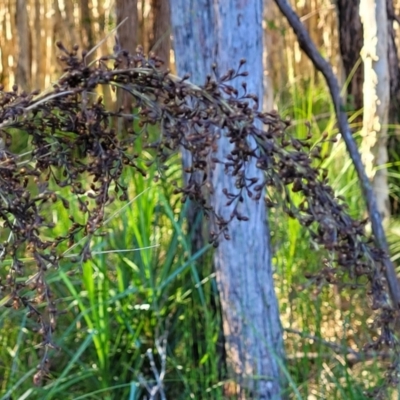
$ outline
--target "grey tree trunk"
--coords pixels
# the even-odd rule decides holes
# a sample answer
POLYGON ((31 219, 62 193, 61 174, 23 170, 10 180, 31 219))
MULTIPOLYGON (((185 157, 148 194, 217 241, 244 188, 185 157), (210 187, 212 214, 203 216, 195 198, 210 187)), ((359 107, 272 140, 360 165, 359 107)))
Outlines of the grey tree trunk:
MULTIPOLYGON (((211 65, 216 59, 216 48, 215 39, 213 33, 214 27, 213 23, 214 19, 212 9, 212 0, 202 0, 185 2, 184 0, 170 0, 172 24, 172 28, 174 40, 175 60, 176 68, 179 74, 190 73, 192 81, 198 84, 204 83, 206 79, 206 75, 211 71, 211 65)), ((190 202, 187 207, 186 220, 187 218, 192 253, 195 253, 204 247, 204 241, 202 229, 202 218, 198 208, 195 203, 190 202)), ((184 170, 192 165, 192 158, 190 153, 182 148, 182 162, 184 170)), ((202 173, 195 173, 194 177, 184 173, 184 180, 186 185, 189 179, 194 179, 197 183, 202 181, 202 173)))
POLYGON ((364 83, 363 87, 364 99, 364 110, 369 110, 363 114, 363 129, 362 133, 363 139, 361 149, 366 172, 373 181, 373 186, 377 201, 378 209, 382 216, 387 219, 390 215, 390 208, 387 178, 387 169, 383 166, 388 162, 387 141, 387 130, 390 96, 390 79, 388 59, 388 34, 386 0, 360 0, 360 15, 363 26, 364 46, 362 50, 362 56, 364 64, 364 83))
MULTIPOLYGON (((233 220, 229 228, 231 240, 222 240, 215 253, 215 264, 222 308, 226 352, 230 376, 237 384, 240 398, 277 399, 281 397, 281 376, 277 359, 283 357, 283 344, 278 305, 275 293, 271 263, 269 231, 264 201, 256 202, 246 197, 243 202, 241 212, 249 217, 249 221, 244 223, 233 220)), ((212 62, 217 61, 219 71, 224 74, 228 69, 237 67, 241 58, 245 58, 250 76, 246 81, 249 92, 257 94, 262 103, 263 95, 263 63, 262 0, 247 1, 243 0, 174 0, 171 5, 175 55, 178 74, 190 73, 192 82, 202 84, 210 71, 212 62)), ((215 191, 211 201, 217 213, 228 219, 233 208, 225 206, 227 200, 222 194, 222 189, 227 188, 229 192, 236 192, 234 179, 226 174, 218 163, 212 172, 211 181, 215 191)), ((229 142, 222 134, 218 142, 217 158, 225 160, 230 148, 229 142)), ((253 162, 248 164, 248 174, 262 179, 262 175, 253 162)), ((240 80, 234 84, 241 91, 240 80)))

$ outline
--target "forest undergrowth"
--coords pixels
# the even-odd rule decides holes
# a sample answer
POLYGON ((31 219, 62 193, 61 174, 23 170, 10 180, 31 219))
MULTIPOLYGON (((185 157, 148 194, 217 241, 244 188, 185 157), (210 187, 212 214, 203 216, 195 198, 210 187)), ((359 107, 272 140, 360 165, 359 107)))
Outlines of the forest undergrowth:
MULTIPOLYGON (((214 142, 214 128, 224 128, 235 146, 229 160, 211 160, 225 165, 227 171, 238 178, 238 193, 225 193, 227 201, 240 202, 241 191, 249 191, 256 199, 262 188, 267 187, 276 281, 288 361, 285 370, 292 399, 363 399, 365 390, 386 381, 396 384, 395 374, 383 374, 391 363, 397 369, 397 340, 392 333, 394 318, 379 266, 381 255, 364 235, 364 224, 355 221, 365 217, 357 179, 336 130, 326 89, 310 82, 287 90, 285 104, 278 104, 283 120, 275 113, 257 112, 257 99, 245 90, 239 94, 230 84, 231 79, 245 79, 244 62, 220 77, 212 75, 202 87, 192 84, 188 77, 179 78, 160 71, 158 58, 123 52, 87 66, 77 50, 70 52, 59 45, 67 71, 48 92, 28 94, 14 90, 1 92, 1 125, 4 143, 0 173, 7 185, 2 187, 0 213, 3 223, 1 255, 2 264, 0 374, 1 399, 18 398, 55 399, 59 398, 90 399, 142 398, 162 379, 168 398, 224 399, 225 379, 218 298, 211 260, 212 248, 229 237, 229 223, 213 213, 202 188, 191 182, 183 188, 179 149, 180 145, 194 153, 193 170, 203 171, 214 142), (209 246, 192 255, 185 222, 185 197, 198 200, 205 215, 216 219, 218 230, 211 235, 209 246), (96 96, 95 87, 105 84, 129 92, 135 100, 135 115, 108 110, 96 96), (266 174, 265 182, 256 182, 243 174, 247 158, 256 157, 266 174), (119 136, 110 121, 121 117, 132 124, 126 135, 119 136), (186 121, 197 123, 196 135, 188 135, 186 121), (257 143, 256 151, 246 143, 249 136, 257 143), (262 130, 253 126, 256 118, 265 125, 262 130)), ((246 216, 237 211, 231 216, 246 223, 246 216)))

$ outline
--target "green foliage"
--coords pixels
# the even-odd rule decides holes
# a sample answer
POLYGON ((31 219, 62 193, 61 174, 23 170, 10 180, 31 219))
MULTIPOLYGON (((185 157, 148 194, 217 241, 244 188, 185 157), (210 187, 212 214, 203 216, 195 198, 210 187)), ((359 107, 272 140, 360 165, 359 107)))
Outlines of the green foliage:
MULTIPOLYGON (((49 283, 57 288, 57 297, 63 299, 68 312, 59 321, 62 333, 57 342, 61 348, 57 357, 57 365, 52 366, 53 380, 41 388, 32 388, 31 381, 38 359, 27 361, 17 351, 30 335, 22 325, 16 328, 4 327, 11 334, 3 337, 2 355, 2 382, 4 392, 11 391, 18 399, 29 393, 30 398, 51 399, 66 398, 139 398, 143 395, 138 378, 141 374, 150 382, 154 380, 145 355, 147 349, 154 349, 158 358, 155 343, 165 338, 168 370, 165 380, 170 396, 183 399, 208 393, 209 398, 218 398, 221 394, 218 364, 214 361, 220 358, 217 345, 220 329, 218 305, 214 274, 210 269, 206 248, 197 254, 190 256, 183 218, 182 204, 163 179, 154 184, 153 178, 157 171, 153 167, 147 179, 127 171, 123 179, 129 182, 129 203, 124 205, 117 201, 110 210, 106 225, 107 235, 97 239, 93 245, 94 258, 82 265, 82 273, 68 274, 74 265, 67 263, 49 277, 49 283), (16 347, 16 353, 7 354, 7 349, 16 347), (196 264, 202 255, 203 266, 196 264), (14 344, 15 334, 19 331, 17 340, 14 344)), ((180 179, 179 160, 171 160, 171 168, 164 179, 180 179)), ((62 222, 66 216, 66 210, 60 207, 53 210, 62 222)), ((27 319, 14 314, 12 323, 20 317, 23 325, 27 319)), ((1 317, 7 322, 10 313, 8 309, 1 317)), ((61 233, 64 228, 60 222, 57 226, 61 233)), ((72 213, 74 204, 70 195, 72 213)))

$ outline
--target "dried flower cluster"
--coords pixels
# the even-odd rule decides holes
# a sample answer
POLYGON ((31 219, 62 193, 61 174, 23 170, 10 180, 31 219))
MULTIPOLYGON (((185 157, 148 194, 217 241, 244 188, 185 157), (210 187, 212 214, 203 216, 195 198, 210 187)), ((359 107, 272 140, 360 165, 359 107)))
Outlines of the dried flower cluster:
MULTIPOLYGON (((133 168, 140 174, 147 174, 137 164, 132 144, 141 139, 154 154, 154 161, 162 172, 168 158, 182 147, 192 154, 193 163, 186 173, 204 172, 202 183, 190 178, 184 187, 176 187, 176 192, 181 193, 183 202, 188 198, 196 200, 216 222, 216 232, 211 232, 211 241, 217 246, 219 240, 229 239, 229 222, 216 214, 207 200, 207 193, 214 191, 207 177, 207 170, 217 163, 224 164, 226 173, 236 178, 237 193, 224 192, 228 204, 240 203, 245 193, 256 201, 260 200, 263 188, 280 195, 282 204, 275 204, 270 196, 265 199, 267 207, 282 206, 289 216, 297 219, 310 230, 314 244, 330 253, 318 275, 308 277, 318 285, 340 283, 346 275, 356 284, 360 283, 367 287, 376 317, 377 339, 366 347, 376 349, 386 346, 393 349, 394 361, 390 368, 389 381, 397 384, 399 346, 392 329, 396 313, 389 300, 381 262, 386 255, 374 248, 364 234, 364 222, 353 221, 346 212, 346 208, 327 183, 327 171, 320 168, 322 141, 330 141, 326 136, 316 146, 311 143, 311 134, 305 141, 294 138, 287 133, 288 122, 282 121, 276 113, 259 113, 256 97, 247 92, 245 82, 240 93, 231 85, 231 81, 247 75, 242 69, 245 60, 236 68, 219 77, 214 65, 214 77, 209 76, 202 87, 192 84, 187 77, 179 78, 159 69, 162 63, 155 55, 145 56, 140 47, 133 56, 122 50, 86 66, 85 55, 79 56, 77 47, 71 53, 58 42, 66 72, 52 88, 42 95, 19 93, 15 86, 11 92, 0 90, 0 125, 5 147, 0 153, 0 218, 8 238, 0 247, 0 261, 11 260, 9 270, 1 269, 0 306, 27 308, 29 317, 35 322, 45 354, 34 381, 38 385, 48 373, 48 349, 56 347, 53 336, 59 311, 51 289, 46 281, 46 271, 57 268, 68 250, 79 244, 80 252, 75 261, 80 262, 91 258, 90 241, 95 235, 100 235, 106 208, 118 195, 120 200, 127 200, 127 188, 119 181, 125 167, 133 168), (69 202, 59 194, 58 188, 70 187, 81 214, 69 216, 70 228, 61 236, 51 235, 54 225, 48 211, 52 203, 60 202, 65 209, 69 209, 69 202), (117 112, 108 110, 93 92, 100 84, 130 92, 134 102, 134 114, 129 114, 121 108, 117 112), (10 153, 7 148, 16 138, 15 129, 25 132, 30 138, 31 153, 22 156, 10 153), (215 157, 218 134, 228 136, 233 147, 227 158, 222 160, 215 157), (246 163, 255 157, 258 168, 266 172, 263 182, 245 174, 246 163), (127 134, 120 136, 114 127, 118 117, 133 122, 127 134), (160 127, 158 141, 148 143, 148 127, 156 124, 160 127), (303 200, 298 206, 292 201, 292 192, 300 194, 303 200)), ((236 207, 230 218, 246 221, 247 217, 239 213, 236 207)))

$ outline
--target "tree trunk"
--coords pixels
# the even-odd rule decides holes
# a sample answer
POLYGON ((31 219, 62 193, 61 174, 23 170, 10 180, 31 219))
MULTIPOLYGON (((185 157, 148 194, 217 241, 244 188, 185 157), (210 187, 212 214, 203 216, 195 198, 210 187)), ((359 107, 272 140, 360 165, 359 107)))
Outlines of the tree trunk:
POLYGON ((169 0, 152 0, 151 5, 153 16, 153 20, 152 39, 150 43, 150 50, 154 51, 164 62, 165 69, 169 68, 170 51, 171 47, 170 32, 171 29, 170 24, 170 11, 169 0))
MULTIPOLYGON (((269 234, 265 204, 261 201, 257 203, 245 196, 241 211, 250 218, 246 223, 235 221, 229 226, 231 240, 222 240, 215 253, 215 262, 218 286, 221 298, 226 351, 229 371, 238 385, 241 398, 270 399, 280 399, 281 377, 277 359, 283 356, 282 332, 272 273, 269 234)), ((201 85, 211 70, 210 66, 214 61, 218 61, 218 70, 222 74, 230 68, 237 68, 241 58, 247 59, 247 68, 251 74, 247 82, 248 90, 263 99, 262 0, 247 1, 241 0, 200 0, 196 1, 176 0, 171 8, 173 25, 175 57, 178 73, 182 75, 188 72, 192 74, 191 80, 201 85)), ((226 175, 220 163, 211 172, 211 181, 215 191, 211 201, 217 213, 228 220, 233 208, 225 206, 227 199, 221 194, 223 188, 227 188, 228 192, 236 192, 234 178, 226 175)), ((222 133, 218 142, 217 159, 226 159, 231 145, 222 133)), ((248 166, 249 174, 262 180, 263 176, 252 161, 248 166)), ((240 80, 233 83, 241 92, 240 80)))
MULTIPOLYGON (((173 1, 174 6, 179 9, 171 10, 171 15, 172 19, 176 68, 178 73, 182 75, 190 73, 192 81, 198 84, 205 83, 207 73, 211 71, 211 65, 216 59, 216 49, 213 34, 212 0, 201 0, 187 4, 184 0, 173 1)), ((193 254, 204 247, 204 241, 202 229, 202 217, 199 209, 194 202, 188 201, 186 216, 190 238, 191 250, 193 254)), ((182 148, 182 164, 184 170, 192 165, 192 158, 191 153, 182 148)), ((203 179, 203 174, 197 171, 194 175, 184 173, 184 177, 185 185, 190 179, 200 183, 203 179)))
MULTIPOLYGON (((398 174, 400 172, 400 168, 397 164, 399 160, 400 146, 400 141, 398 132, 398 128, 400 121, 400 114, 399 110, 400 102, 400 75, 399 60, 396 42, 396 33, 393 25, 395 23, 399 23, 399 19, 395 22, 396 17, 392 0, 387 0, 388 34, 388 57, 390 80, 390 101, 388 123, 389 121, 388 136, 388 142, 387 146, 388 152, 389 164, 392 164, 391 170, 398 174)), ((389 184, 393 182, 394 194, 390 199, 391 201, 391 209, 392 215, 398 216, 400 212, 399 201, 399 196, 400 192, 398 188, 398 183, 397 178, 389 177, 389 184)))
POLYGON ((364 110, 369 110, 363 114, 363 126, 362 135, 363 139, 361 149, 367 173, 373 182, 373 186, 377 201, 378 209, 382 216, 387 219, 390 215, 390 208, 387 178, 387 171, 384 165, 388 162, 387 143, 387 130, 390 95, 390 80, 388 60, 388 37, 386 0, 360 0, 360 14, 363 25, 364 46, 362 50, 362 56, 364 64, 364 83, 363 87, 364 97, 364 110))
POLYGON ((396 42, 396 33, 393 24, 395 23, 399 24, 400 22, 396 17, 393 2, 393 0, 386 0, 387 10, 388 41, 388 57, 390 81, 390 99, 389 122, 391 124, 397 124, 400 120, 399 116, 400 92, 400 75, 399 60, 396 42))
POLYGON ((137 0, 116 0, 116 9, 117 25, 121 23, 126 17, 127 19, 118 29, 117 34, 118 38, 121 48, 127 50, 130 54, 134 54, 136 52, 138 29, 138 17, 137 0))
POLYGON ((28 16, 26 0, 17 0, 16 17, 16 21, 18 36, 18 56, 16 72, 16 84, 24 90, 29 91, 31 88, 31 56, 30 37, 28 16))
POLYGON ((90 5, 90 0, 81 0, 80 4, 81 6, 81 28, 83 31, 83 45, 85 48, 85 50, 89 50, 94 47, 94 39, 92 23, 92 15, 90 5))
POLYGON ((363 106, 363 89, 364 73, 360 59, 360 55, 363 44, 363 30, 359 10, 360 0, 337 0, 336 3, 337 8, 340 49, 345 76, 350 81, 347 88, 347 93, 348 97, 346 103, 350 106, 352 110, 360 110, 363 106))
MULTIPOLYGON (((103 1, 98 1, 97 4, 98 20, 98 24, 99 30, 97 33, 97 41, 100 42, 105 38, 107 33, 106 26, 106 10, 103 1)), ((111 92, 109 85, 103 85, 101 89, 104 99, 104 103, 106 106, 111 108, 113 105, 113 100, 111 92)), ((107 40, 100 47, 100 54, 102 55, 109 54, 109 49, 107 45, 107 40)))
MULTIPOLYGON (((344 69, 346 79, 350 79, 350 83, 348 87, 348 102, 353 110, 358 110, 363 108, 363 91, 364 71, 361 65, 355 69, 354 67, 358 61, 361 51, 363 43, 363 27, 360 16, 360 0, 336 0, 338 14, 340 46, 344 69)), ((391 128, 387 128, 388 143, 387 144, 389 163, 398 162, 399 147, 400 145, 395 126, 397 126, 400 120, 399 106, 400 102, 400 77, 399 62, 396 43, 396 36, 393 25, 396 17, 392 0, 386 0, 387 14, 388 44, 388 57, 390 81, 390 99, 388 123, 391 128)), ((399 192, 390 198, 391 212, 397 214, 399 213, 398 196, 399 192)), ((400 171, 397 166, 391 168, 396 172, 400 171)), ((362 120, 362 113, 356 120, 362 120)))
MULTIPOLYGON (((120 48, 126 50, 131 54, 135 54, 136 52, 138 28, 138 17, 137 0, 116 0, 116 12, 117 26, 126 18, 128 19, 118 28, 117 35, 118 41, 120 48)), ((117 108, 123 107, 126 113, 132 112, 132 97, 128 94, 121 90, 117 92, 117 108)))
POLYGON ((33 65, 35 66, 33 71, 33 84, 35 89, 40 89, 44 88, 45 78, 45 71, 41 67, 41 60, 43 56, 42 39, 42 31, 44 34, 43 21, 40 0, 34 0, 34 20, 33 51, 33 65))
POLYGON ((65 22, 66 28, 67 29, 69 30, 70 34, 70 38, 72 46, 76 44, 80 46, 82 51, 82 40, 79 39, 77 35, 77 25, 75 24, 74 11, 75 6, 74 1, 64 1, 65 22))
POLYGON ((11 19, 10 14, 11 10, 6 1, 5 0, 1 0, 0 5, 0 37, 1 59, 1 65, 2 69, 0 79, 1 79, 0 83, 7 89, 8 89, 10 85, 10 81, 11 69, 9 65, 9 56, 11 56, 12 48, 13 48, 11 39, 10 35, 7 35, 7 20, 10 21, 11 19))
POLYGON ((271 11, 274 4, 272 0, 264 0, 263 7, 264 5, 263 28, 263 38, 264 42, 263 51, 263 71, 264 75, 263 84, 264 89, 263 94, 263 107, 264 111, 269 112, 273 109, 274 105, 274 94, 272 81, 271 77, 272 65, 272 59, 270 51, 272 47, 272 40, 271 36, 267 27, 268 17, 270 17, 271 11))

